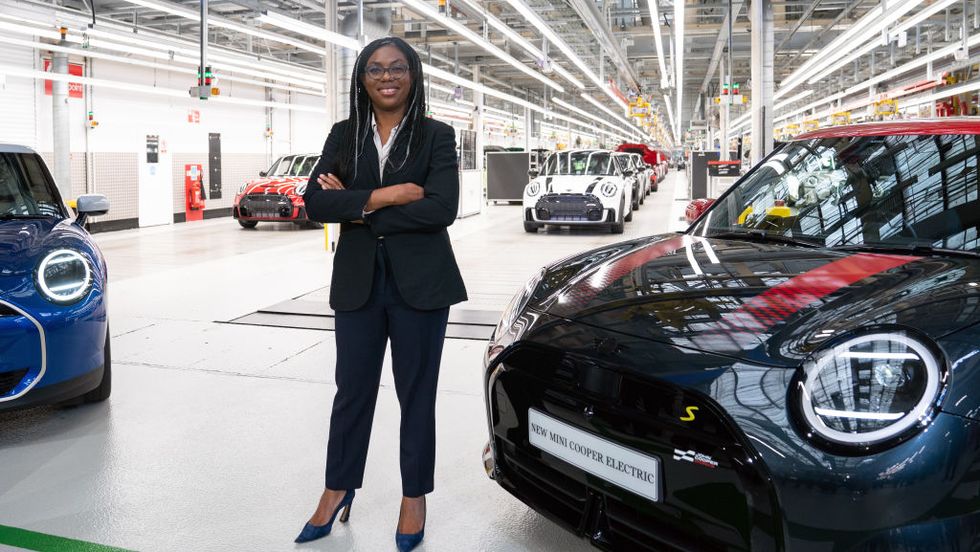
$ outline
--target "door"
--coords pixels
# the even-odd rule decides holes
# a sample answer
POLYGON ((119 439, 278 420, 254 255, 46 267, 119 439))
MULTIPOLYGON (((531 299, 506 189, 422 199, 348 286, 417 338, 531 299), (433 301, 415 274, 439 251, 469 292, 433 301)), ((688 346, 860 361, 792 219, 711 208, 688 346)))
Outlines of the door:
POLYGON ((220 199, 222 195, 221 164, 221 154, 220 133, 209 133, 209 182, 208 199, 220 199))
POLYGON ((147 135, 147 141, 146 154, 139 156, 138 208, 139 227, 173 224, 173 180, 171 159, 165 148, 161 148, 160 136, 155 135, 147 135))

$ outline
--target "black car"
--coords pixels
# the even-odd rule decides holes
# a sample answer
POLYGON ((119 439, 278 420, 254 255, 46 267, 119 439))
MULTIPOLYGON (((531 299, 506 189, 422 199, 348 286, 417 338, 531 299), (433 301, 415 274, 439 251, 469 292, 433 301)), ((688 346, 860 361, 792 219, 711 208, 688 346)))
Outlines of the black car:
POLYGON ((542 269, 515 297, 495 331, 486 353, 485 378, 490 442, 483 455, 489 475, 519 500, 606 550, 898 551, 975 550, 980 546, 980 202, 977 167, 980 162, 980 123, 953 121, 845 126, 804 135, 776 150, 713 204, 686 232, 629 241, 579 254, 542 269))

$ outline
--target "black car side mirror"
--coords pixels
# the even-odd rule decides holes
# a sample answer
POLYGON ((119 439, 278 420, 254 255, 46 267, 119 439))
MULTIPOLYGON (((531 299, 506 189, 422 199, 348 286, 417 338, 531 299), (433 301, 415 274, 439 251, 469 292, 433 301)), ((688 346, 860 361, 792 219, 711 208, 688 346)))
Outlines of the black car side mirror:
POLYGON ((264 177, 268 176, 268 173, 265 171, 260 171, 259 174, 260 177, 264 177))
POLYGON ((531 178, 536 178, 539 174, 539 172, 534 170, 530 170, 529 169, 528 174, 531 178))
POLYGON ((634 171, 630 170, 625 170, 627 171, 623 171, 623 174, 628 177, 630 177, 634 175, 635 174, 634 171))

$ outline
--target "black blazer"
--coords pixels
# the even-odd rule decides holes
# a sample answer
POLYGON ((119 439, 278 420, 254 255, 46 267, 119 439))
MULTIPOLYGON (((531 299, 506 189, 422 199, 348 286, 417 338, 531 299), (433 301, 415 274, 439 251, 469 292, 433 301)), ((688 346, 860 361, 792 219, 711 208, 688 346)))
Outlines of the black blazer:
POLYGON ((402 169, 395 172, 390 163, 386 166, 383 182, 380 177, 377 151, 374 145, 373 132, 369 130, 363 146, 363 153, 357 163, 357 179, 344 182, 346 190, 323 190, 317 182, 318 174, 337 173, 336 158, 347 120, 334 125, 325 143, 321 157, 310 178, 304 197, 307 215, 311 220, 330 223, 341 223, 341 231, 335 256, 330 291, 330 306, 337 311, 357 310, 370 299, 378 237, 384 237, 393 276, 401 296, 409 306, 421 310, 434 310, 467 300, 465 288, 451 245, 447 229, 455 220, 458 212, 459 181, 454 129, 448 125, 427 118, 422 128, 423 138, 421 148, 412 152, 402 169), (351 222, 362 219, 362 212, 374 188, 413 181, 424 188, 424 198, 406 205, 386 207, 364 217, 364 225, 351 222))

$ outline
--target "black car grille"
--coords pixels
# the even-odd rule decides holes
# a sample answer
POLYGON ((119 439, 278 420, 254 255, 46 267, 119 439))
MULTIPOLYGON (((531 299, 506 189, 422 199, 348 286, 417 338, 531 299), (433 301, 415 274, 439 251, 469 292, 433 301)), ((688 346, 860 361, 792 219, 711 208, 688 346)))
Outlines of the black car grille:
POLYGON ((601 201, 594 194, 546 194, 536 202, 535 210, 538 220, 542 220, 574 222, 597 222, 602 220, 604 213, 601 201))
POLYGON ((251 194, 243 197, 239 203, 239 213, 241 217, 256 218, 288 218, 292 216, 293 208, 292 203, 288 196, 280 194, 251 194))
POLYGON ((27 369, 23 369, 10 372, 6 372, 0 373, 0 397, 7 395, 21 382, 26 375, 28 371, 27 369))
POLYGON ((572 361, 562 352, 521 354, 518 350, 505 361, 507 368, 494 383, 491 398, 498 483, 530 506, 604 549, 650 551, 691 550, 767 550, 776 547, 768 535, 775 534, 770 496, 765 476, 754 469, 748 455, 728 424, 711 413, 717 411, 705 397, 692 395, 673 385, 632 376, 599 365, 592 360, 572 361), (660 459, 662 500, 655 503, 583 471, 529 445, 526 412, 532 407, 564 422, 660 459), (699 428, 690 428, 664 411, 679 404, 700 404, 699 428), (693 450, 712 455, 719 465, 714 469, 673 459, 674 449, 693 450))

